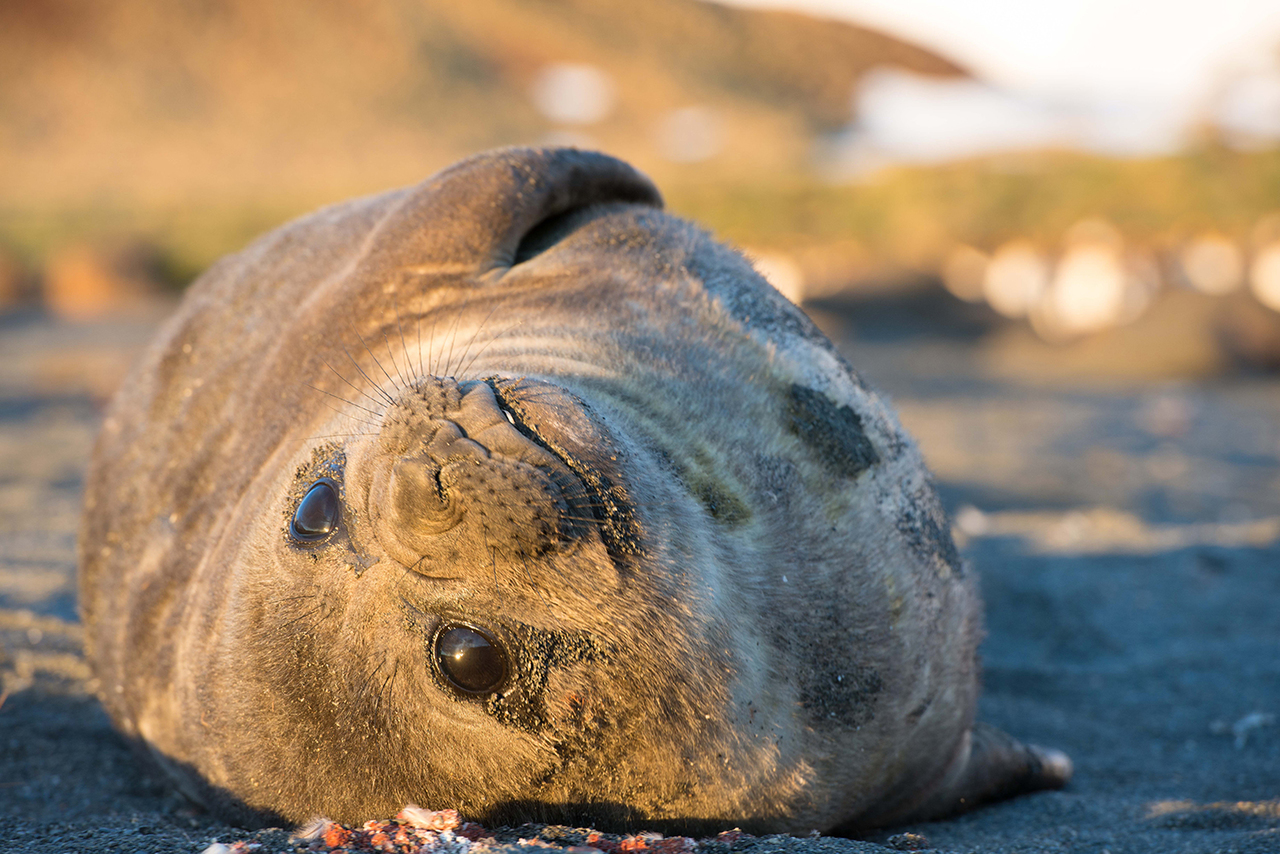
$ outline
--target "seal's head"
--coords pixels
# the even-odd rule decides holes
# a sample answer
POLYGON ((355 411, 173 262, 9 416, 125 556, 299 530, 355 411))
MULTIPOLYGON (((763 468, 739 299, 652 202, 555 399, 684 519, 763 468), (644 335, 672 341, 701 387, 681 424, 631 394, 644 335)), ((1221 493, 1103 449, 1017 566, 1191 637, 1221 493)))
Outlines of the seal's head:
POLYGON ((328 209, 277 231, 203 276, 114 402, 93 460, 81 546, 82 598, 89 648, 111 716, 195 797, 242 821, 328 817, 361 822, 412 802, 494 822, 524 819, 802 830, 931 816, 989 797, 1065 781, 1067 759, 973 725, 980 606, 918 455, 889 412, 804 316, 769 287, 739 255, 662 211, 649 182, 615 159, 567 150, 506 150, 463 162, 421 186, 328 209))

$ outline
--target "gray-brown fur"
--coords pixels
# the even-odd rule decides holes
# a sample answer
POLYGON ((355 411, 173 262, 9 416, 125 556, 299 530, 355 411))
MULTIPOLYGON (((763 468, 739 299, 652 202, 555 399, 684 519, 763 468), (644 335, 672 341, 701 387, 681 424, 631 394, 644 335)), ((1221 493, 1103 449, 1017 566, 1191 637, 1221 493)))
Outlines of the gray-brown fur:
POLYGON ((81 591, 88 646, 109 714, 195 797, 240 821, 384 817, 409 801, 490 821, 523 817, 693 827, 703 822, 776 830, 862 826, 949 812, 986 798, 1065 782, 1066 757, 972 731, 982 614, 972 573, 962 573, 926 469, 884 402, 862 383, 815 328, 732 251, 662 210, 656 190, 620 161, 570 150, 504 150, 464 161, 418 186, 325 209, 273 232, 202 276, 113 402, 92 462, 81 542, 81 591), (508 650, 510 678, 495 693, 459 696, 433 662, 435 639, 456 624, 486 631, 508 650), (332 484, 342 503, 338 528, 319 545, 298 544, 288 532, 297 505, 318 480, 332 484))

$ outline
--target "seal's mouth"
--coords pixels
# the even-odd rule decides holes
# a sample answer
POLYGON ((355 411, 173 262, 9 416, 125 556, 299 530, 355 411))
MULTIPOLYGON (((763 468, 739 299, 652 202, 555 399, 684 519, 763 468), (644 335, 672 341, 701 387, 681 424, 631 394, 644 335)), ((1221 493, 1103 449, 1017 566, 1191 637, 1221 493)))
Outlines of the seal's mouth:
POLYGON ((586 506, 595 522, 612 560, 618 566, 626 556, 636 556, 641 550, 640 528, 636 518, 636 508, 622 475, 624 460, 607 429, 586 403, 562 388, 536 380, 489 378, 484 381, 494 392, 512 425, 526 437, 562 462, 582 483, 588 498, 586 506))
POLYGON ((562 462, 582 483, 589 498, 588 506, 610 556, 619 570, 642 552, 642 530, 637 518, 637 509, 623 475, 627 458, 602 421, 585 402, 561 387, 537 380, 490 378, 485 381, 494 392, 516 429, 562 462))

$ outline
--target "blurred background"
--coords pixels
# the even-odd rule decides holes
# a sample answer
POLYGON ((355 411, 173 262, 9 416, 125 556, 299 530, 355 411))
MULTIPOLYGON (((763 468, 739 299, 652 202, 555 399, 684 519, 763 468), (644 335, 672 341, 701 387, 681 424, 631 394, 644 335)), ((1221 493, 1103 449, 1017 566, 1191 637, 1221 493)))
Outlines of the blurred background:
POLYGON ((672 208, 744 247, 781 291, 818 312, 872 297, 901 322, 978 336, 984 370, 1017 374, 1172 379, 1280 369, 1280 6, 1255 0, 1151 2, 1084 0, 1042 8, 1001 0, 956 4, 933 0, 739 0, 729 5, 690 0, 469 0, 283 0, 269 4, 232 0, 158 4, 133 0, 10 0, 0 5, 0 311, 35 306, 73 322, 128 312, 155 295, 179 290, 214 259, 284 220, 326 203, 414 182, 468 153, 503 144, 559 142, 603 149, 633 162, 658 180, 672 208))

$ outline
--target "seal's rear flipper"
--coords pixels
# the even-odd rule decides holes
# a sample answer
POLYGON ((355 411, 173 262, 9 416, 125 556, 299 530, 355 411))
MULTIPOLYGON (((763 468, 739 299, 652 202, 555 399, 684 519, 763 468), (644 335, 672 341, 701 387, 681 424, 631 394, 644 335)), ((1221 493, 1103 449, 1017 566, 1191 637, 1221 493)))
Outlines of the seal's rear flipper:
POLYGON ((972 730, 966 759, 964 749, 939 787, 922 802, 905 814, 894 817, 894 823, 941 819, 983 804, 1039 790, 1061 788, 1070 780, 1073 770, 1071 759, 1060 750, 1024 744, 1001 730, 978 722, 972 730))

